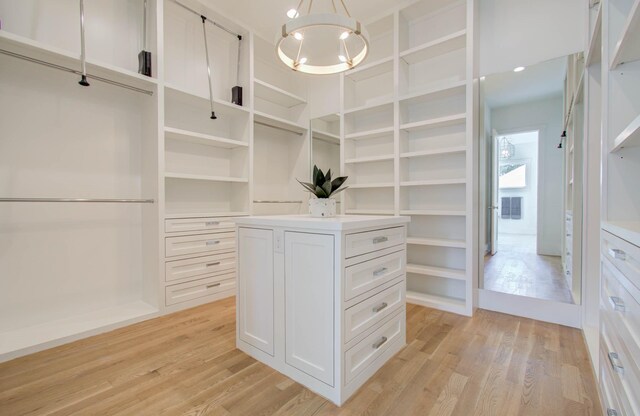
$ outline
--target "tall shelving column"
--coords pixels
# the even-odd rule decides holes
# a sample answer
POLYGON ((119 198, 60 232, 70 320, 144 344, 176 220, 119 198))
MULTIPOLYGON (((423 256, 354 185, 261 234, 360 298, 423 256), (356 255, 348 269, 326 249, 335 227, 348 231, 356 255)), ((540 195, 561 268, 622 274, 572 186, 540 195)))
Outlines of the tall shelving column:
POLYGON ((400 205, 399 214, 413 217, 408 230, 407 302, 471 316, 473 309, 474 277, 473 226, 474 199, 473 154, 474 59, 473 50, 473 0, 461 1, 421 1, 399 11, 399 93, 400 205))

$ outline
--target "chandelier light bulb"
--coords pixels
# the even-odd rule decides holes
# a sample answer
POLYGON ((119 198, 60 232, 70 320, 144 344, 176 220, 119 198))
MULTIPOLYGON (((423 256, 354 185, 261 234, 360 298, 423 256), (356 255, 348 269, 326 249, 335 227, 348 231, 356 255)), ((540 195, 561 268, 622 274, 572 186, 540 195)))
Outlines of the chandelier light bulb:
POLYGON ((307 58, 305 57, 301 58, 298 62, 298 64, 305 64, 307 62, 307 58))
POLYGON ((344 40, 348 38, 350 34, 348 31, 343 31, 345 32, 342 32, 339 38, 341 39, 339 40, 344 40))
POLYGON ((512 71, 516 72, 520 72, 524 70, 526 68, 522 66, 521 66, 514 68, 514 70, 512 71))
POLYGON ((295 9, 291 9, 285 14, 291 19, 297 18, 299 15, 298 11, 295 9))
POLYGON ((303 40, 304 37, 303 36, 300 32, 295 32, 293 35, 295 39, 299 41, 303 40))
POLYGON ((338 57, 341 63, 342 61, 343 63, 347 61, 346 57, 343 55, 339 55, 338 57))

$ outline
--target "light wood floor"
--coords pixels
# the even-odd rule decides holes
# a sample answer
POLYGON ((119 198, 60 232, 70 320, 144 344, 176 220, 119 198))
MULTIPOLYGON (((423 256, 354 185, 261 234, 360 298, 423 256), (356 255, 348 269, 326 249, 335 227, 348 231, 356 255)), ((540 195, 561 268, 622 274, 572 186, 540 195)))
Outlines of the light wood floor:
POLYGON ((481 310, 472 319, 407 304, 408 346, 390 361, 340 409, 296 383, 235 349, 235 300, 232 298, 145 322, 0 364, 0 416, 33 415, 391 415, 470 415, 566 415, 600 415, 598 400, 585 346, 579 330, 481 310))
POLYGON ((497 253, 492 256, 488 254, 485 258, 484 289, 542 299, 568 303, 573 303, 572 294, 564 276, 562 268, 561 257, 557 256, 545 256, 536 254, 536 236, 499 234, 497 253))

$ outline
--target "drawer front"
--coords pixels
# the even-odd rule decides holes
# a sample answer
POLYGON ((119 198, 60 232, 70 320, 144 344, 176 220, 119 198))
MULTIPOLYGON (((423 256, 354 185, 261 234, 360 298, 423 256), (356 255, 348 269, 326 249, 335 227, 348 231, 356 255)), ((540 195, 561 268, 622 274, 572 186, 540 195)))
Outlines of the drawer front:
POLYGON ((183 255, 187 255, 205 253, 212 253, 224 251, 235 250, 235 232, 225 232, 223 233, 217 233, 175 237, 169 237, 165 238, 165 253, 166 257, 171 257, 183 255))
POLYGON ((601 285, 601 313, 606 316, 615 328, 616 334, 625 345, 633 359, 636 368, 640 368, 640 305, 637 300, 640 296, 640 291, 625 278, 607 259, 603 259, 601 285))
POLYGON ((165 287, 166 303, 167 306, 199 298, 234 289, 236 284, 235 273, 225 274, 169 286, 165 287))
POLYGON ((404 310, 393 318, 346 352, 344 357, 345 369, 345 385, 350 382, 361 372, 365 369, 382 354, 391 345, 400 338, 405 329, 405 315, 404 310))
POLYGON ((345 343, 351 340, 358 335, 370 328, 374 326, 388 316, 393 314, 404 305, 406 281, 403 281, 347 309, 344 314, 345 343))
POLYGON ((351 299, 368 291, 405 273, 406 263, 406 253, 404 249, 395 253, 390 254, 345 268, 345 280, 344 295, 345 301, 351 299))
POLYGON ((608 365, 608 358, 604 349, 600 347, 600 364, 600 371, 599 384, 601 393, 603 412, 603 416, 632 416, 627 414, 626 411, 616 393, 615 387, 613 383, 613 375, 612 375, 608 365))
POLYGON ((165 280, 168 282, 192 278, 198 278, 212 274, 216 274, 234 269, 236 260, 235 252, 227 253, 179 260, 171 261, 165 263, 165 280))
POLYGON ((165 232, 168 233, 180 232, 199 231, 211 231, 221 229, 233 229, 235 225, 233 222, 228 219, 224 219, 212 217, 206 217, 204 218, 171 219, 165 220, 165 232))
POLYGON ((603 238, 602 245, 603 255, 623 273, 627 279, 631 281, 636 287, 640 288, 640 248, 607 232, 603 232, 603 238))
POLYGON ((608 318, 605 316, 601 321, 601 347, 604 357, 601 366, 607 366, 607 370, 610 371, 613 389, 620 402, 623 409, 627 414, 636 415, 640 415, 640 395, 637 394, 640 389, 640 380, 638 377, 638 369, 634 367, 633 361, 630 358, 629 352, 617 336, 608 318))
POLYGON ((346 235, 346 246, 345 248, 346 258, 352 257, 375 251, 405 243, 405 231, 404 227, 396 227, 346 235))

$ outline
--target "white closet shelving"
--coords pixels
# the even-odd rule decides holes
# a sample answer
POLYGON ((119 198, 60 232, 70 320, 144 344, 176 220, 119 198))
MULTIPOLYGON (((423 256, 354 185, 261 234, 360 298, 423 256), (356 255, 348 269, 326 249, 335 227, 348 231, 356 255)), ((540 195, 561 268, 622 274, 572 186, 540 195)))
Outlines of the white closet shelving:
POLYGON ((473 79, 475 72, 473 53, 473 1, 418 1, 368 26, 372 38, 384 45, 368 63, 342 76, 343 108, 343 173, 350 175, 343 211, 348 214, 408 215, 412 217, 408 232, 407 301, 467 315, 472 314, 474 293, 472 236, 473 214, 473 177, 471 152, 473 148, 473 79))

